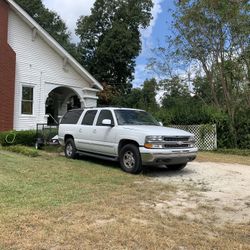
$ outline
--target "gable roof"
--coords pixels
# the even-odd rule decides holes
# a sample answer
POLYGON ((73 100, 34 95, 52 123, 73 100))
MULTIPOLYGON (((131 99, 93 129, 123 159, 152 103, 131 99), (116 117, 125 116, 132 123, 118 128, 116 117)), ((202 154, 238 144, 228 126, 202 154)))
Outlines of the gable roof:
POLYGON ((95 87, 100 90, 104 90, 101 84, 86 70, 59 44, 56 40, 37 23, 33 18, 16 3, 12 0, 6 0, 9 4, 12 10, 32 29, 36 29, 40 37, 54 50, 65 60, 66 59, 69 64, 88 82, 93 86, 90 87, 95 87))

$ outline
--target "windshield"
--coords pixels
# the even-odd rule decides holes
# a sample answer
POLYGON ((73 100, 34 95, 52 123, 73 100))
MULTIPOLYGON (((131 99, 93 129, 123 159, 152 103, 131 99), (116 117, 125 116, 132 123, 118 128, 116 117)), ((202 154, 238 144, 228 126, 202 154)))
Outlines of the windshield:
POLYGON ((115 114, 117 119, 118 125, 149 125, 160 126, 160 125, 153 117, 153 116, 148 113, 144 111, 136 110, 115 110, 115 114))

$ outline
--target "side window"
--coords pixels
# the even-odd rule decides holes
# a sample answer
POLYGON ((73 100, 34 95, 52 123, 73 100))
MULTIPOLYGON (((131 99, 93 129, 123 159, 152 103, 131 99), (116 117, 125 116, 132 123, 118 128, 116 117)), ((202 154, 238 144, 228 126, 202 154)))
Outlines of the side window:
POLYGON ((103 120, 106 119, 110 119, 113 124, 114 122, 113 117, 111 111, 107 110, 102 110, 99 115, 97 123, 97 126, 103 126, 102 123, 103 120))
POLYGON ((88 110, 84 116, 83 120, 82 121, 82 125, 93 125, 94 119, 97 112, 97 110, 89 110, 89 112, 88 110))
POLYGON ((21 114, 28 115, 32 115, 33 113, 33 87, 22 86, 22 99, 21 114))
POLYGON ((78 121, 83 111, 84 110, 73 110, 75 111, 70 111, 66 113, 63 117, 61 121, 61 124, 76 124, 78 121))

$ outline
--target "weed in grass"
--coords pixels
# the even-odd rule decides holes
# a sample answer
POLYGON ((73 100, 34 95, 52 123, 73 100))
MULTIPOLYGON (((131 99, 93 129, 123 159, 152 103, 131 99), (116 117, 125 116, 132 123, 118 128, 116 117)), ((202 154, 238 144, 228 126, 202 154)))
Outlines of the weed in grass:
POLYGON ((7 146, 2 148, 2 150, 4 150, 12 152, 17 153, 30 157, 35 157, 39 156, 39 154, 37 150, 35 148, 18 145, 14 145, 16 146, 7 146))

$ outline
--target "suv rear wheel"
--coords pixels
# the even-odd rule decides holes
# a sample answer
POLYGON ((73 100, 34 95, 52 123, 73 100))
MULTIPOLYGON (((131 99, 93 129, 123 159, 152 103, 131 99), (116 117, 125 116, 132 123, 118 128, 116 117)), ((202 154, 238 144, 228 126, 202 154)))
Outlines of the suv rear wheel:
POLYGON ((66 157, 68 158, 75 159, 77 155, 77 152, 73 138, 69 138, 69 140, 68 138, 65 144, 64 152, 66 157))
POLYGON ((136 174, 140 173, 142 170, 142 166, 140 154, 139 150, 137 146, 133 144, 127 144, 121 149, 119 157, 120 165, 121 167, 124 171, 129 173, 136 174))

